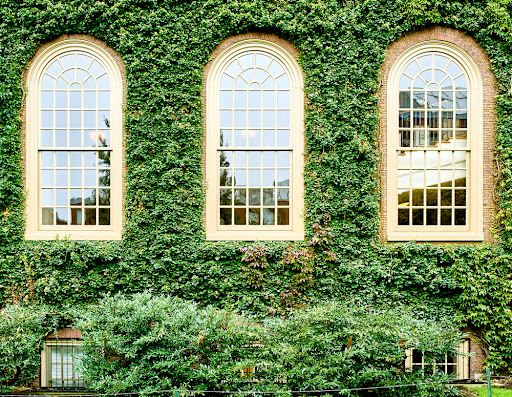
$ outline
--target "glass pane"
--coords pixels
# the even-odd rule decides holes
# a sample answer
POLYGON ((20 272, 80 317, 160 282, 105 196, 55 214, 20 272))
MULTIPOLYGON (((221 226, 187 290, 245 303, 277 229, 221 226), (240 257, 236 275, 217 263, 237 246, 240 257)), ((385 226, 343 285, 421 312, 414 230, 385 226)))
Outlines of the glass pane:
POLYGON ((424 204, 424 193, 423 189, 413 189, 412 195, 413 199, 413 205, 416 206, 423 206, 424 204))
POLYGON ((263 170, 262 177, 263 175, 262 181, 262 185, 265 186, 275 186, 275 170, 271 169, 273 170, 263 170))
POLYGON ((110 187, 111 183, 110 178, 110 170, 99 170, 98 175, 98 186, 110 187))
POLYGON ((66 208, 57 208, 56 211, 56 224, 59 225, 67 225, 68 223, 68 209, 66 208))
POLYGON ((263 147, 274 147, 275 145, 275 131, 271 130, 264 130, 263 133, 263 147))
POLYGON ((249 224, 252 225, 259 225, 260 223, 260 208, 250 208, 249 211, 249 224))
POLYGON ((96 205, 96 189, 84 189, 84 205, 87 206, 96 205))
POLYGON ((67 206, 68 204, 68 190, 66 189, 56 189, 56 205, 59 206, 67 206))
POLYGON ((278 91, 277 95, 278 101, 278 107, 281 108, 289 108, 290 106, 290 92, 288 91, 278 91))
POLYGON ((69 205, 72 206, 78 206, 82 205, 82 189, 70 189, 70 198, 69 205))
POLYGON ((275 209, 273 208, 263 208, 263 225, 274 225, 275 223, 275 209))
POLYGON ((424 127, 425 123, 425 112, 422 112, 416 111, 414 112, 413 113, 413 125, 415 128, 419 128, 424 127))
POLYGON ((434 109, 439 108, 439 91, 428 91, 427 94, 427 107, 430 108, 434 109))
POLYGON ((110 109, 110 92, 108 91, 100 91, 98 94, 98 108, 103 109, 110 109))
POLYGON ((53 126, 53 111, 41 111, 41 127, 44 128, 52 128, 53 126))
POLYGON ((261 200, 260 198, 261 194, 260 189, 249 189, 249 205, 259 205, 261 204, 261 200))
POLYGON ((438 204, 438 190, 436 189, 427 189, 426 192, 426 205, 429 206, 437 206, 438 204))
POLYGON ((231 205, 232 203, 232 190, 230 189, 220 189, 220 205, 231 205))
POLYGON ((96 209, 94 208, 86 208, 85 211, 85 225, 96 225, 96 209))
POLYGON ((277 146, 280 147, 289 147, 290 145, 290 135, 289 130, 279 130, 277 136, 277 146))
POLYGON ((276 126, 276 111, 272 110, 266 110, 264 111, 263 112, 263 125, 261 125, 265 128, 275 128, 276 126))
POLYGON ((412 209, 412 224, 415 225, 422 225, 424 224, 423 217, 424 210, 422 209, 412 209))
POLYGON ((81 208, 71 208, 71 225, 82 225, 82 219, 83 215, 82 210, 81 208))
POLYGON ((41 146, 44 147, 52 147, 53 145, 53 131, 51 130, 42 130, 41 133, 41 146))
POLYGON ((233 107, 232 94, 232 92, 230 91, 220 91, 220 107, 223 108, 229 108, 233 107))
POLYGON ((231 170, 227 170, 225 169, 220 171, 220 186, 232 186, 232 174, 231 170))
POLYGON ((247 91, 234 91, 234 102, 233 107, 236 108, 241 108, 243 109, 247 108, 247 91))
POLYGON ((231 208, 220 208, 220 225, 231 225, 232 223, 232 212, 231 208))
POLYGON ((111 192, 110 189, 100 189, 98 190, 99 194, 99 205, 110 205, 110 196, 111 192))
POLYGON ((247 135, 245 130, 235 130, 234 133, 234 146, 237 147, 245 147, 247 144, 247 135))
POLYGON ((409 91, 400 91, 399 94, 399 107, 402 108, 410 108, 411 104, 411 96, 409 91))
POLYGON ((60 187, 64 187, 68 186, 68 171, 66 170, 57 170, 55 171, 56 181, 56 186, 60 187))
POLYGON ((402 75, 399 82, 399 89, 410 89, 411 87, 412 80, 410 77, 403 75, 402 75))
POLYGON ((249 186, 253 186, 252 187, 256 186, 260 186, 261 184, 260 170, 249 170, 249 186))
POLYGON ((426 216, 426 224, 429 225, 436 225, 438 224, 437 213, 438 213, 437 209, 427 209, 426 216))
POLYGON ((441 209, 441 225, 450 225, 452 224, 451 215, 452 210, 450 209, 441 209))
POLYGON ((289 223, 289 208, 278 208, 277 211, 277 224, 280 225, 288 225, 289 223))
POLYGON ((234 189, 234 204, 238 206, 247 204, 246 195, 246 189, 234 189))
POLYGON ((409 209, 398 209, 398 225, 409 225, 409 209))
POLYGON ((280 186, 288 186, 290 185, 290 181, 289 170, 287 169, 278 169, 277 174, 277 185, 280 186))
POLYGON ((248 136, 249 140, 248 145, 250 147, 260 147, 261 145, 261 131, 252 129, 253 130, 249 130, 248 136))
POLYGON ((411 112, 407 111, 400 111, 399 114, 399 127, 402 128, 409 128, 411 125, 411 112))
POLYGON ((52 225, 54 224, 53 215, 53 208, 42 208, 42 225, 52 225))
POLYGON ((100 208, 99 211, 99 224, 102 225, 110 225, 110 209, 108 208, 100 208))
POLYGON ((444 109, 453 109, 453 103, 454 105, 453 98, 453 92, 450 92, 442 91, 441 96, 441 108, 444 109))
POLYGON ((290 127, 290 111, 288 110, 279 110, 277 116, 278 123, 277 124, 279 128, 286 128, 290 127))
POLYGON ((402 189, 398 189, 398 205, 401 206, 409 206, 410 204, 409 194, 409 190, 402 189))
POLYGON ((70 186, 77 187, 81 187, 82 185, 82 171, 80 170, 72 170, 74 169, 70 170, 70 186))
POLYGON ((442 191, 441 189, 441 206, 446 207, 448 207, 452 205, 452 190, 443 189, 442 191))
POLYGON ((455 206, 465 206, 466 204, 466 190, 464 189, 458 189, 456 190, 455 191, 455 206))
POLYGON ((42 200, 41 198, 42 206, 53 206, 54 204, 53 189, 42 189, 41 193, 42 195, 42 200))
POLYGON ((251 167, 260 167, 261 165, 261 152, 257 151, 252 151, 248 152, 248 166, 251 167))
POLYGON ((96 186, 96 170, 84 170, 84 186, 96 186))
MULTIPOLYGON (((243 128, 247 127, 247 111, 243 111, 237 110, 239 111, 234 111, 234 127, 239 128, 243 128)), ((221 126, 223 126, 222 123, 221 126)))
POLYGON ((246 209, 244 208, 235 208, 234 211, 235 221, 235 225, 246 225, 246 209))
POLYGON ((289 189, 277 189, 277 204, 280 205, 288 205, 290 204, 289 195, 289 189))
POLYGON ((263 205, 269 206, 272 205, 272 206, 275 205, 274 193, 274 189, 263 189, 263 205))
MULTIPOLYGON (((400 131, 400 146, 403 147, 410 147, 410 131, 400 131)), ((405 152, 402 153, 405 154, 405 152)))
POLYGON ((249 108, 261 108, 261 92, 259 91, 249 91, 248 94, 248 100, 249 108))
POLYGON ((231 130, 221 130, 220 133, 220 139, 219 146, 224 147, 230 147, 232 144, 232 135, 231 130))
POLYGON ((277 152, 271 151, 264 151, 266 152, 262 152, 262 159, 263 167, 274 167, 275 165, 275 153, 277 152))
POLYGON ((455 209, 455 225, 466 225, 466 210, 464 209, 455 209))
POLYGON ((250 110, 248 113, 248 126, 251 128, 260 128, 261 126, 261 122, 262 112, 260 111, 250 110))

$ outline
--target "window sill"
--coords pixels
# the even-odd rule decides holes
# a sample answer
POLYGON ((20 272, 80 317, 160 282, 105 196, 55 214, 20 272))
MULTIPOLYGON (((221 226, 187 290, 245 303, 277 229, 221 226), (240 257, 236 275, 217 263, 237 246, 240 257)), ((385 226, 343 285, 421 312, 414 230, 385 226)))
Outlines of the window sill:
POLYGON ((206 234, 206 240, 210 241, 231 240, 248 241, 304 241, 304 233, 295 233, 288 231, 279 232, 275 231, 264 232, 264 231, 253 232, 239 231, 221 231, 223 232, 209 233, 206 234))
POLYGON ((78 240, 109 240, 121 240, 122 238, 121 233, 109 231, 90 231, 86 232, 82 231, 42 231, 33 233, 28 233, 24 236, 26 240, 55 240, 59 239, 78 240))
POLYGON ((441 232, 395 232, 387 234, 387 241, 392 242, 421 241, 444 242, 480 242, 484 240, 484 235, 480 233, 441 232))

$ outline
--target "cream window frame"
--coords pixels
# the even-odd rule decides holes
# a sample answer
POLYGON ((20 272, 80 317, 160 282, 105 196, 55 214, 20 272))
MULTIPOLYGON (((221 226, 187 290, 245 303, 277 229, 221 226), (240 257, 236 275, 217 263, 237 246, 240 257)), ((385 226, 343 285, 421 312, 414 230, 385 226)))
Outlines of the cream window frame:
POLYGON ((295 59, 283 48, 270 41, 259 39, 246 39, 227 47, 213 62, 206 82, 206 178, 207 182, 206 203, 206 240, 304 240, 304 223, 302 215, 304 210, 303 187, 303 163, 304 141, 303 133, 304 107, 303 79, 301 70, 295 59), (290 225, 284 226, 257 226, 241 225, 221 226, 219 219, 219 170, 217 156, 220 124, 219 115, 219 100, 220 82, 224 69, 235 56, 252 51, 265 52, 278 59, 282 64, 290 80, 290 102, 291 159, 291 171, 292 183, 290 195, 291 199, 290 214, 290 225))
POLYGON ((74 240, 121 240, 122 210, 122 104, 123 82, 120 70, 114 58, 102 48, 93 42, 79 39, 66 39, 57 42, 44 49, 31 64, 28 71, 26 82, 28 89, 26 108, 26 123, 25 127, 26 135, 26 188, 27 192, 26 205, 26 224, 25 239, 30 240, 51 240, 64 237, 74 240), (61 227, 42 225, 39 186, 40 175, 39 158, 39 148, 41 117, 40 89, 44 72, 47 66, 55 59, 66 53, 76 51, 87 54, 100 60, 105 68, 110 81, 111 162, 110 166, 111 190, 111 197, 110 225, 102 226, 98 225, 94 226, 83 225, 79 226, 69 225, 61 227))
MULTIPOLYGON (((49 386, 49 380, 51 376, 51 354, 49 353, 51 350, 51 346, 59 347, 66 346, 79 347, 82 341, 78 339, 47 339, 43 344, 43 349, 41 352, 41 366, 40 387, 65 388, 66 387, 49 386)), ((76 388, 82 388, 81 386, 76 388)), ((84 378, 84 383, 86 383, 84 378)), ((74 359, 73 362, 74 365, 74 359)))
POLYGON ((403 53, 394 63, 390 70, 387 88, 387 228, 387 241, 480 241, 484 240, 483 227, 483 91, 483 81, 477 65, 470 55, 454 44, 445 41, 431 40, 414 45, 403 53), (398 226, 398 193, 397 184, 398 172, 396 152, 399 148, 399 127, 398 123, 399 105, 399 82, 402 72, 411 60, 425 53, 434 52, 456 59, 463 68, 468 81, 468 110, 469 114, 468 133, 468 145, 467 150, 470 154, 467 169, 468 190, 467 225, 463 226, 428 226, 428 230, 423 226, 398 226))
MULTIPOLYGON (((456 362, 457 370, 455 379, 469 379, 470 374, 469 357, 469 352, 470 345, 469 340, 462 340, 459 345, 457 349, 457 364, 456 362)), ((413 370, 413 352, 414 348, 410 348, 406 350, 405 368, 408 372, 413 370)), ((446 356, 444 363, 437 363, 442 365, 446 365, 446 356)), ((421 367, 424 368, 423 363, 423 354, 421 367)), ((416 364, 415 366, 421 366, 416 364)), ((432 364, 427 364, 430 366, 432 364)))

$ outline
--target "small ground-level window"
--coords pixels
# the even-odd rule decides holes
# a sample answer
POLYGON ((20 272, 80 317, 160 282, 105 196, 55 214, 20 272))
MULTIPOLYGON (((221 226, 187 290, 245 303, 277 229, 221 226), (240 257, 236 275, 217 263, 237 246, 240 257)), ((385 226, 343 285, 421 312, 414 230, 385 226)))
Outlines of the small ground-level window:
POLYGON ((44 344, 44 349, 42 353, 41 372, 41 386, 53 388, 84 388, 86 383, 78 369, 78 366, 82 356, 80 339, 47 339, 44 344))
POLYGON ((448 375, 453 375, 455 379, 469 379, 469 358, 467 355, 469 352, 469 341, 467 340, 461 342, 457 350, 457 353, 451 354, 445 354, 443 359, 432 362, 423 351, 413 348, 407 349, 406 354, 406 368, 411 371, 420 371, 425 374, 430 374, 440 372, 444 373, 448 375))

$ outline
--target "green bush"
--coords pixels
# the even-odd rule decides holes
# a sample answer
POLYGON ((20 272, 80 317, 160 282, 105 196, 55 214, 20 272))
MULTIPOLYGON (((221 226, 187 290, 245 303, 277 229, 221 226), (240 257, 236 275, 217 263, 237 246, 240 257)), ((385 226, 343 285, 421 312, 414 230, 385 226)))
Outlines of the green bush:
POLYGON ((381 391, 373 395, 411 396, 416 395, 454 395, 456 391, 441 384, 446 378, 438 374, 409 373, 404 367, 405 349, 413 346, 428 353, 433 360, 453 351, 461 336, 452 324, 418 318, 402 309, 378 310, 368 306, 327 303, 307 310, 297 311, 288 318, 266 319, 262 324, 252 317, 210 307, 201 307, 196 304, 171 297, 152 297, 148 292, 132 296, 114 295, 81 312, 81 317, 76 326, 82 331, 84 356, 82 371, 92 389, 104 393, 109 393, 173 389, 265 391, 274 390, 319 390, 407 384, 428 381, 434 385, 381 391), (254 372, 241 376, 245 367, 255 367, 254 372))
POLYGON ((11 391, 14 387, 31 383, 39 371, 40 359, 40 353, 44 336, 49 329, 47 316, 49 312, 48 308, 25 304, 20 305, 8 305, 0 311, 0 392, 6 392, 11 391))

